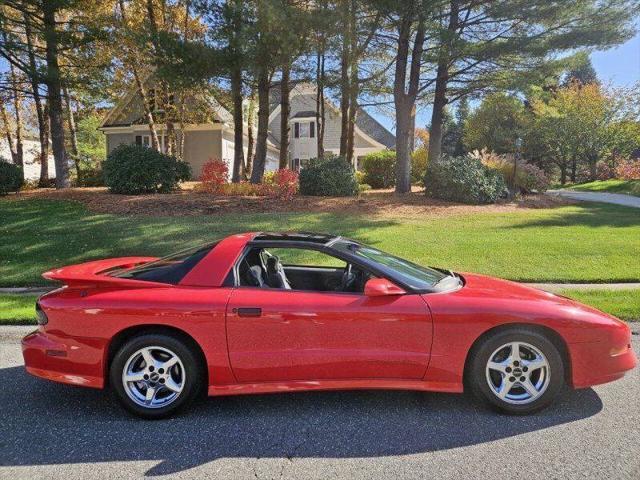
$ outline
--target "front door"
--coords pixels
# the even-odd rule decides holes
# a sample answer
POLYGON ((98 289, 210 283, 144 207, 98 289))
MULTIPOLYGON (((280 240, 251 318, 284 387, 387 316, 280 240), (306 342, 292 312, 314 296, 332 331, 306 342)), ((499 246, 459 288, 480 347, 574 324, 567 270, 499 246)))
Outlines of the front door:
POLYGON ((379 297, 368 297, 361 293, 299 291, 241 286, 234 289, 227 307, 227 336, 230 359, 234 374, 239 382, 256 382, 334 379, 422 379, 428 365, 432 334, 432 324, 429 310, 421 297, 414 294, 379 297))

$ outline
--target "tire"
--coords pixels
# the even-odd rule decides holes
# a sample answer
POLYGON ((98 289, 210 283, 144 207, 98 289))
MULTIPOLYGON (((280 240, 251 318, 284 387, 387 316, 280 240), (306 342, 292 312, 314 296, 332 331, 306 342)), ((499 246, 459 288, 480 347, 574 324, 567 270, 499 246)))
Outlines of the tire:
POLYGON ((111 363, 109 376, 111 387, 116 397, 125 409, 137 416, 147 419, 156 419, 165 418, 186 407, 198 394, 202 386, 203 372, 201 364, 193 350, 180 339, 167 334, 149 333, 133 337, 117 351, 111 363), (133 381, 125 381, 125 373, 127 378, 133 381))
POLYGON ((520 415, 528 414, 544 409, 555 400, 565 385, 565 367, 563 359, 557 347, 544 335, 535 330, 522 327, 515 327, 494 333, 481 341, 473 350, 466 376, 466 382, 476 397, 493 408, 506 413, 520 415), (516 349, 518 355, 513 354, 516 349))

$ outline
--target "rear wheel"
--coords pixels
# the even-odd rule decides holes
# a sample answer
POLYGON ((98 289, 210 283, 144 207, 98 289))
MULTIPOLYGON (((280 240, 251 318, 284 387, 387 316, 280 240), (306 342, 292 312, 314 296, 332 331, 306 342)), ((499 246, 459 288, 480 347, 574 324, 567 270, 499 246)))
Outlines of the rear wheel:
POLYGON ((475 395, 499 410, 514 414, 527 414, 543 409, 553 402, 564 386, 564 365, 562 357, 555 345, 547 337, 536 331, 524 328, 513 328, 489 336, 475 349, 467 376, 468 383, 475 395))
POLYGON ((192 351, 184 342, 170 335, 149 333, 134 337, 120 348, 111 363, 110 378, 111 385, 120 403, 129 411, 141 417, 151 419, 167 417, 185 406, 195 398, 201 385, 202 373, 200 363, 192 351))

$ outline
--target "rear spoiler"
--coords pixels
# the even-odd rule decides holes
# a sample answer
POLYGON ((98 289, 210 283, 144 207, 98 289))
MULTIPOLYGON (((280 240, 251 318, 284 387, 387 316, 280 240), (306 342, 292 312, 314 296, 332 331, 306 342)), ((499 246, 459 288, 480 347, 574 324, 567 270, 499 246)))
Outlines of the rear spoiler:
POLYGON ((147 281, 116 277, 104 274, 108 271, 117 268, 132 268, 138 265, 152 261, 157 260, 159 257, 122 257, 118 258, 100 260, 73 265, 51 270, 41 274, 45 279, 62 282, 67 285, 77 287, 85 287, 106 286, 123 287, 127 286, 141 288, 160 287, 162 284, 147 281))

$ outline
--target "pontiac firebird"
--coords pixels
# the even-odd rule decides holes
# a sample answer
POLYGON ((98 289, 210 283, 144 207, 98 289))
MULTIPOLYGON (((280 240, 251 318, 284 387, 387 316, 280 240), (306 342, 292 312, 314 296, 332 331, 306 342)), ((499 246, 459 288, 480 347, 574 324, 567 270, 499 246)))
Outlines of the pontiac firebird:
POLYGON ((628 326, 612 316, 566 298, 512 282, 485 276, 424 267, 344 237, 306 233, 243 233, 164 258, 132 257, 99 260, 44 272, 43 277, 64 283, 63 287, 41 296, 36 305, 39 328, 22 340, 23 352, 27 372, 46 379, 100 389, 109 387, 127 410, 145 418, 163 418, 186 406, 203 390, 210 396, 312 390, 357 389, 403 389, 445 392, 471 391, 485 403, 507 413, 526 414, 550 405, 565 385, 580 389, 618 379, 637 364, 628 326))

